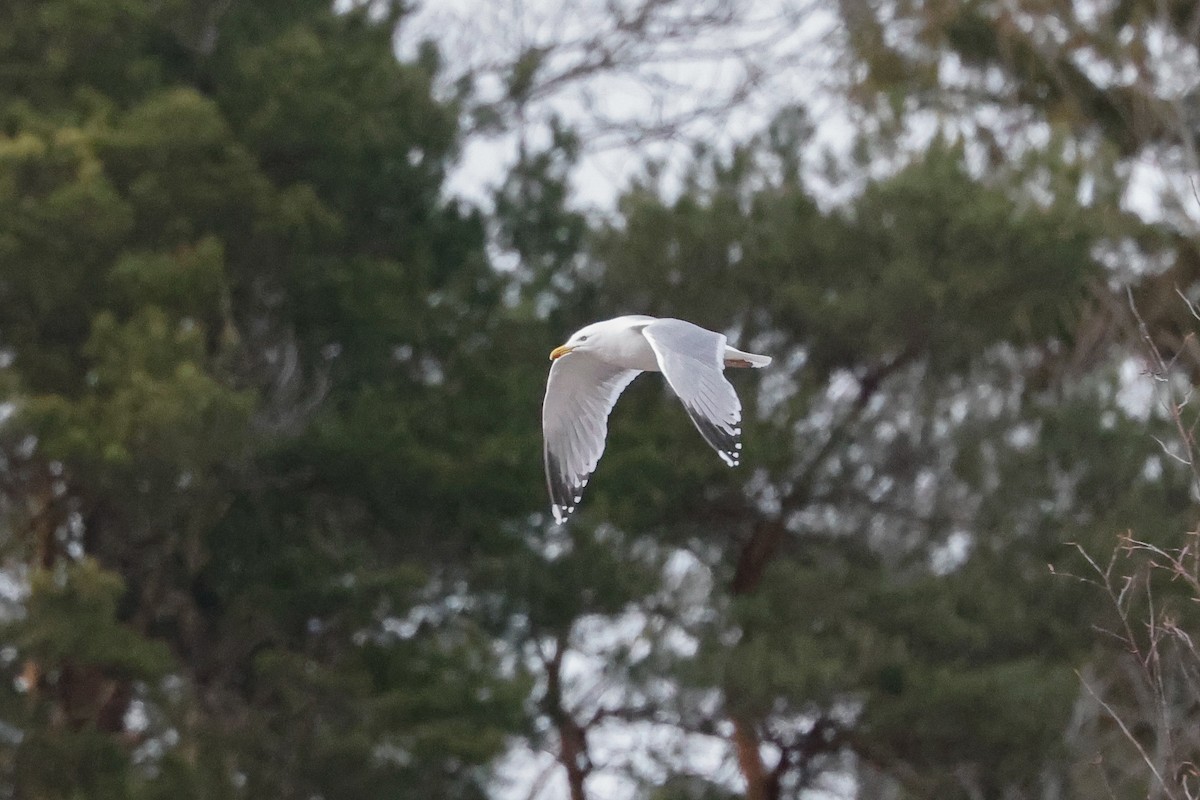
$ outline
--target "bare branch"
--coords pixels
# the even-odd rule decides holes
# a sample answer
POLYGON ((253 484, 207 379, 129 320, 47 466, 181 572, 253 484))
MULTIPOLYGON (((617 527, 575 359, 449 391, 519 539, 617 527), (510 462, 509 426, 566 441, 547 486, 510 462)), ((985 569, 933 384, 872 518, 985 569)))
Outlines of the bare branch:
POLYGON ((1137 749, 1147 767, 1149 768, 1166 795, 1173 800, 1176 796, 1167 785, 1159 771, 1141 744, 1129 729, 1121 718, 1103 698, 1093 690, 1089 682, 1085 680, 1080 672, 1076 669, 1076 674, 1087 691, 1110 716, 1119 727, 1124 735, 1137 749))

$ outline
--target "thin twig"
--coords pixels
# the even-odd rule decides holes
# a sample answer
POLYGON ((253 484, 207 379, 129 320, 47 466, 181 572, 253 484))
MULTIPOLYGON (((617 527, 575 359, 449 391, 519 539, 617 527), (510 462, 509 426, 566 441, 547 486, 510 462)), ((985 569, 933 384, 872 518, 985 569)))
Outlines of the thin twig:
POLYGON ((1175 800, 1175 795, 1171 790, 1141 744, 1128 728, 1120 717, 1102 697, 1094 691, 1090 684, 1079 671, 1075 670, 1077 677, 1088 692, 1113 720, 1119 727, 1127 739, 1133 744, 1169 799, 1175 800))

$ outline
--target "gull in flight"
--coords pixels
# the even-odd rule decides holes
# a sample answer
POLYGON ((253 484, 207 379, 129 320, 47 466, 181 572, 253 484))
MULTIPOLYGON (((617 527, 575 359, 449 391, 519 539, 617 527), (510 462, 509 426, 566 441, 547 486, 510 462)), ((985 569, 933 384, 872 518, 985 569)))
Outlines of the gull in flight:
POLYGON ((643 371, 662 372, 702 436, 729 466, 736 466, 740 458, 741 404, 733 387, 723 376, 724 367, 761 368, 771 363, 771 357, 740 351, 728 345, 725 336, 682 320, 630 314, 583 327, 550 353, 551 365, 543 407, 544 460, 554 519, 561 525, 574 510, 604 450, 608 416, 621 392, 643 371))

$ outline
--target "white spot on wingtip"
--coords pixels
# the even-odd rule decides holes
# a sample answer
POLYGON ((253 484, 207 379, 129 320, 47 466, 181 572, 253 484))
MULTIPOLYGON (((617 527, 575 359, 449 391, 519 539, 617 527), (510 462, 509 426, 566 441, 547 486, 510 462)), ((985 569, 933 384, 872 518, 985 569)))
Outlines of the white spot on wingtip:
POLYGON ((736 450, 741 450, 743 446, 741 442, 736 442, 734 446, 736 450))

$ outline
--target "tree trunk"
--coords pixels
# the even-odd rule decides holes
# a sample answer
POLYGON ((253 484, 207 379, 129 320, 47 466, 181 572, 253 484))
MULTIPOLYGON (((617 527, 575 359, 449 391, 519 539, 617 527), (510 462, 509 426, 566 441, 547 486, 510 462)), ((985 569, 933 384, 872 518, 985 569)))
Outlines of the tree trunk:
POLYGON ((583 729, 572 722, 559 725, 560 745, 560 761, 566 769, 571 800, 586 800, 584 782, 590 770, 586 748, 586 740, 583 729))
POLYGON ((766 769, 762 761, 758 737, 751 722, 740 714, 732 718, 734 729, 733 740, 735 745, 739 767, 746 782, 745 800, 774 800, 769 792, 769 783, 766 769))
MULTIPOLYGON (((737 564, 731 588, 734 595, 752 594, 760 584, 765 569, 784 539, 785 530, 782 524, 773 520, 765 520, 756 525, 750 539, 743 548, 737 564)), ((740 770, 746 783, 745 800, 773 800, 778 791, 772 791, 772 784, 762 760, 759 739, 752 720, 740 712, 732 716, 734 731, 732 737, 740 770)))
MULTIPOLYGON (((88 727, 111 734, 125 734, 125 717, 133 697, 132 683, 127 679, 110 677, 95 665, 68 662, 51 666, 57 667, 57 678, 49 685, 46 679, 47 668, 33 658, 27 658, 21 672, 31 702, 49 700, 53 705, 51 719, 64 726, 76 729, 88 727)), ((65 511, 56 500, 53 478, 45 473, 33 486, 27 501, 29 533, 33 549, 31 566, 34 572, 49 572, 57 567, 61 557, 61 548, 57 538, 58 530, 65 522, 65 511)))
POLYGON ((780 521, 767 519, 756 524, 749 540, 743 548, 739 557, 731 587, 732 593, 736 595, 749 594, 755 591, 760 583, 765 569, 784 540, 787 531, 780 521))
POLYGON ((586 729, 578 724, 563 704, 561 677, 561 664, 567 646, 565 634, 556 638, 554 655, 544 662, 547 674, 547 689, 544 702, 546 711, 554 722, 560 739, 558 759, 566 770, 571 800, 586 800, 585 781, 592 768, 587 750, 586 729))
MULTIPOLYGON (((52 569, 55 563, 58 549, 55 536, 58 518, 54 512, 54 496, 52 482, 48 476, 43 475, 36 483, 27 502, 27 509, 29 516, 29 533, 33 546, 32 571, 44 571, 52 569)), ((41 665, 34 658, 27 658, 22 669, 22 678, 30 699, 36 701, 41 691, 43 673, 41 665)))

